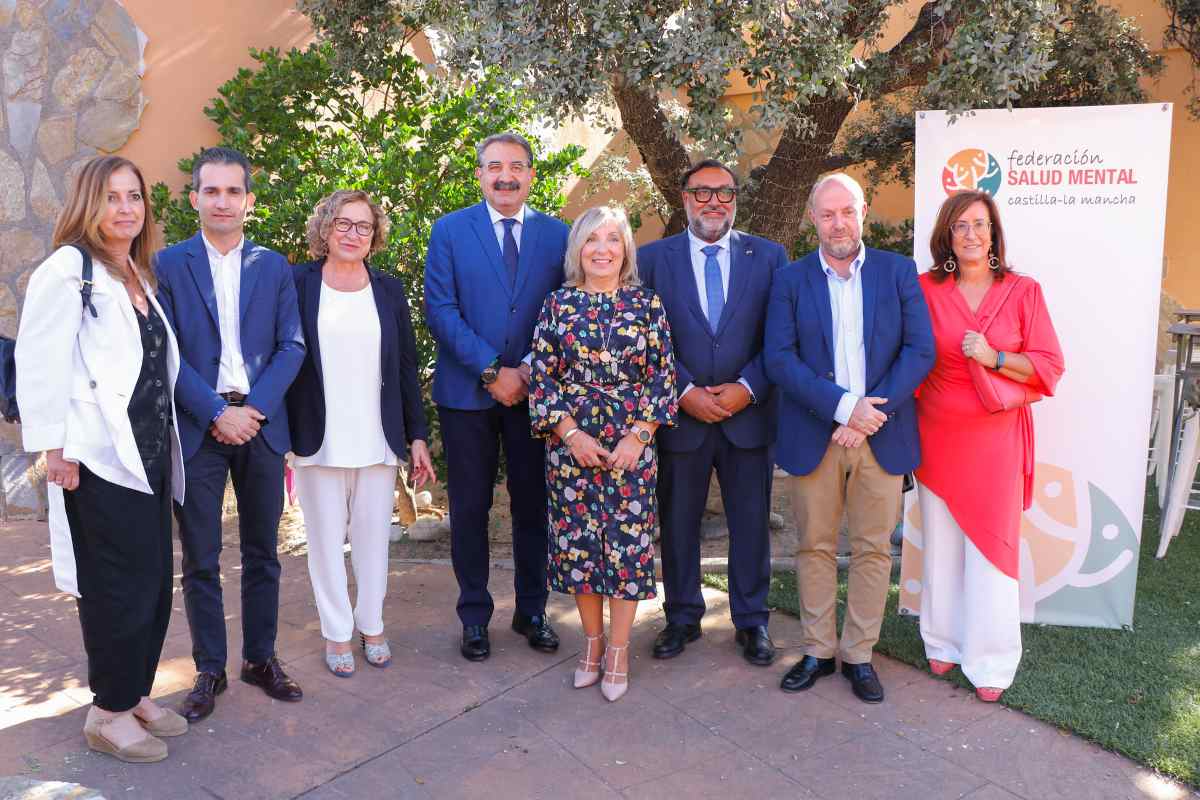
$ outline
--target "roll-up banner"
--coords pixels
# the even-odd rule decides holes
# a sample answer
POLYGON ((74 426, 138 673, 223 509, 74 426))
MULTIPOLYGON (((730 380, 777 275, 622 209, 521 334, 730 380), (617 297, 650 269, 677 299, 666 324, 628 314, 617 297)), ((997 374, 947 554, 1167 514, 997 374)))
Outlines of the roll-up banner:
MULTIPOLYGON (((1035 404, 1036 468, 1033 503, 1022 519, 1019 570, 1022 621, 1039 623, 1114 628, 1132 625, 1145 486, 1161 281, 1172 111, 1170 103, 1141 105, 977 111, 954 118, 942 111, 919 111, 916 118, 914 256, 921 272, 931 267, 929 239, 938 210, 948 195, 963 189, 987 190, 1000 208, 1010 266, 1039 280, 1063 349, 1066 371, 1055 395, 1035 404)), ((920 614, 922 529, 915 491, 905 495, 900 605, 902 613, 920 614)))

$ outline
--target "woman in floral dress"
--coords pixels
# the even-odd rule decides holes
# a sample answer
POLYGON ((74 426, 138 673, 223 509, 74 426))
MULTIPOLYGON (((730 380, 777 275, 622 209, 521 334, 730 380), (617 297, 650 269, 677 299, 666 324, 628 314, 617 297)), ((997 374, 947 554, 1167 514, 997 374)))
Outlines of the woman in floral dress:
POLYGON ((601 682, 601 691, 610 702, 619 699, 628 688, 628 644, 638 601, 655 597, 653 538, 658 522, 656 497, 657 461, 653 438, 659 424, 673 425, 677 410, 674 365, 666 316, 658 296, 639 285, 632 233, 624 212, 604 206, 588 210, 574 223, 568 242, 565 286, 547 297, 534 336, 530 408, 534 434, 547 437, 547 470, 549 517, 549 588, 575 596, 588 646, 573 679, 577 689, 601 682), (610 597, 610 630, 605 644, 603 597, 610 597))

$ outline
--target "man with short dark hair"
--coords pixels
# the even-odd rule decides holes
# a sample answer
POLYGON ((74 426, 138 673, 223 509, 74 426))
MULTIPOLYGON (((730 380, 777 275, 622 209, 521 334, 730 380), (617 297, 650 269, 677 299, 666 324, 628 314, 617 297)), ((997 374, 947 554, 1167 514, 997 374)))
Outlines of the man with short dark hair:
POLYGON ((730 610, 736 630, 736 641, 747 661, 760 667, 771 664, 776 654, 768 632, 767 592, 770 581, 769 513, 772 470, 771 458, 773 393, 762 364, 762 344, 767 303, 775 271, 787 263, 786 250, 775 242, 733 230, 739 184, 732 170, 717 160, 705 159, 684 173, 680 191, 689 226, 686 231, 639 248, 638 263, 643 282, 661 297, 670 322, 680 394, 678 426, 659 430, 661 550, 667 624, 654 643, 655 658, 674 658, 701 635, 700 621, 706 609, 700 586, 700 525, 714 468, 718 477, 729 529, 730 610))
POLYGON ((199 214, 200 233, 157 254, 158 298, 178 336, 181 362, 175 395, 186 476, 185 503, 175 505, 183 556, 183 591, 198 678, 179 711, 192 723, 212 713, 216 696, 226 688, 227 647, 219 561, 222 544, 222 514, 225 486, 230 475, 237 495, 241 557, 242 681, 259 686, 273 699, 299 701, 302 689, 285 674, 275 653, 279 592, 280 564, 277 557, 277 533, 283 498, 283 455, 291 448, 284 396, 302 362, 305 351, 293 280, 287 260, 280 254, 244 239, 245 214, 253 207, 249 163, 241 153, 227 148, 208 148, 194 160, 191 202, 199 214))
POLYGON ((511 507, 516 603, 511 626, 535 649, 553 653, 560 643, 544 612, 547 598, 547 511, 544 443, 531 435, 527 397, 530 368, 527 362, 535 324, 547 294, 562 285, 568 226, 525 205, 535 175, 530 144, 518 134, 504 133, 487 137, 477 145, 477 174, 484 201, 444 216, 433 225, 426 262, 425 291, 428 325, 438 345, 433 391, 447 460, 452 562, 460 590, 457 609, 463 628, 460 652, 467 660, 482 661, 491 654, 487 628, 495 606, 487 587, 489 571, 488 521, 502 448, 504 453, 511 507))

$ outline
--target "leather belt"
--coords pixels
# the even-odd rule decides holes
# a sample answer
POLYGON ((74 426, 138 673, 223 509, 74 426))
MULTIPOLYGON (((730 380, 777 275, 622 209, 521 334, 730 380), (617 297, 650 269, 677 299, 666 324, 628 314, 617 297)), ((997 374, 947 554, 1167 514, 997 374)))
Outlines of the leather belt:
POLYGON ((239 392, 230 391, 232 392, 221 393, 219 396, 226 401, 229 405, 236 406, 243 406, 247 396, 239 392))

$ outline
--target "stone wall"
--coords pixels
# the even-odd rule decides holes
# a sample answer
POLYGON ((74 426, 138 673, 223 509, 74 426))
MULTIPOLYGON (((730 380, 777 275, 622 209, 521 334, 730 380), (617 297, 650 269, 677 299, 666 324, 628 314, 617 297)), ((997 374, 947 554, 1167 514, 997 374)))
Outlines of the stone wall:
MULTIPOLYGON (((137 128, 145 102, 141 87, 145 38, 117 0, 0 0, 0 68, 3 96, 0 105, 0 334, 15 337, 23 295, 31 272, 49 252, 52 232, 65 196, 78 170, 91 155, 118 150, 137 128)), ((22 454, 15 428, 0 422, 0 472, 4 504, 0 511, 7 516, 27 516, 42 513, 40 482, 30 456, 22 454)))

